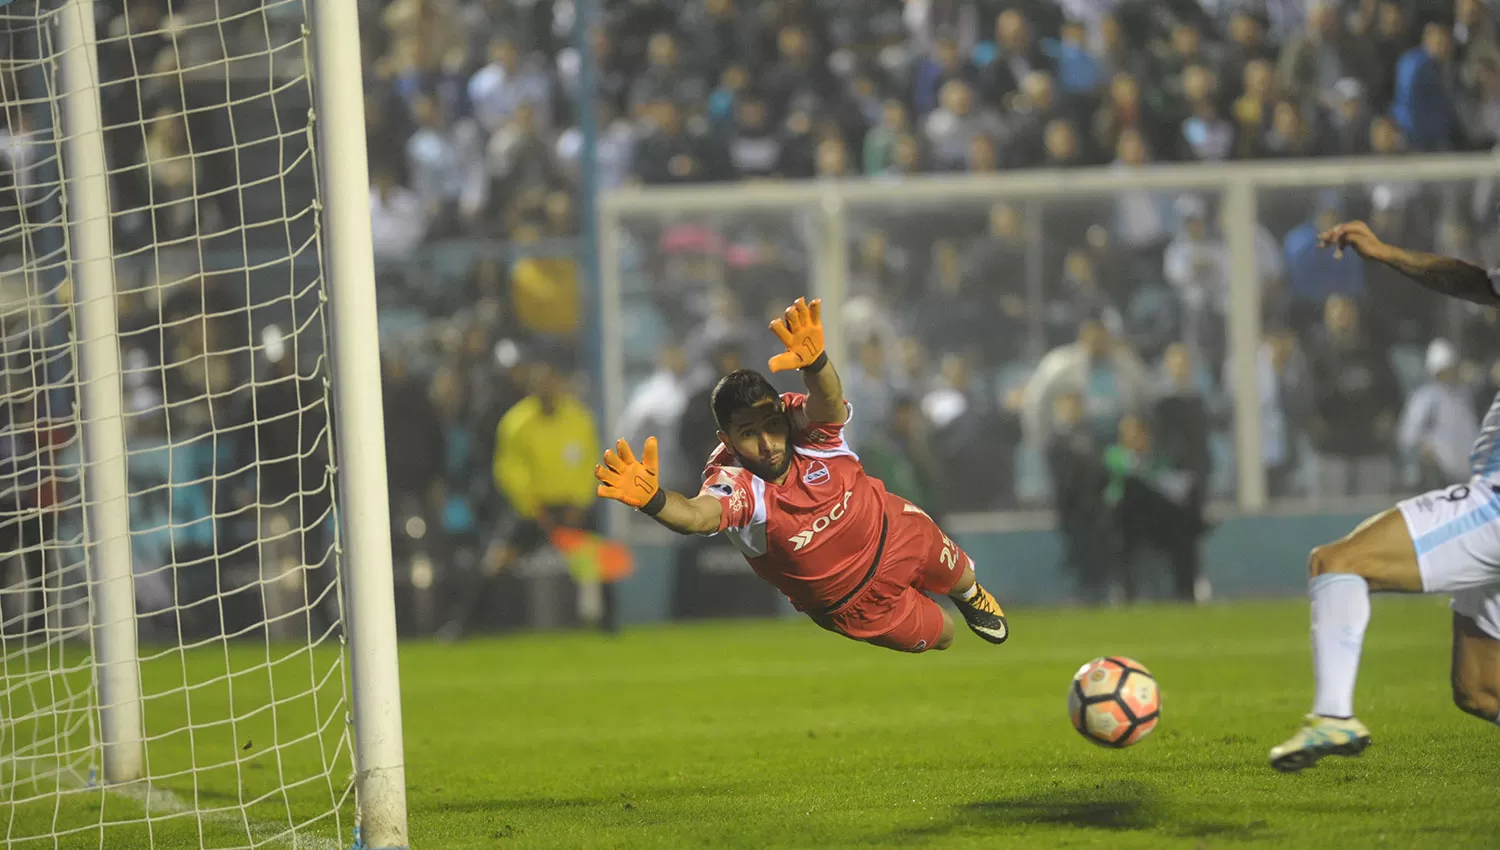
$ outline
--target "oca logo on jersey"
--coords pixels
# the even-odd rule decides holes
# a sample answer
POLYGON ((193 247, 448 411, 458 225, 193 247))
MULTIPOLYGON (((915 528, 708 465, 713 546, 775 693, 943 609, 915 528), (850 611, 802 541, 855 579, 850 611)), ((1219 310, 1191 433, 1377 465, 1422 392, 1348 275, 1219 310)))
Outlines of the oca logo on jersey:
POLYGON ((833 508, 829 513, 814 520, 811 528, 792 536, 791 539, 794 544, 794 551, 799 551, 812 541, 815 535, 826 529, 833 522, 839 520, 844 516, 849 502, 852 496, 852 490, 846 490, 842 501, 833 508))

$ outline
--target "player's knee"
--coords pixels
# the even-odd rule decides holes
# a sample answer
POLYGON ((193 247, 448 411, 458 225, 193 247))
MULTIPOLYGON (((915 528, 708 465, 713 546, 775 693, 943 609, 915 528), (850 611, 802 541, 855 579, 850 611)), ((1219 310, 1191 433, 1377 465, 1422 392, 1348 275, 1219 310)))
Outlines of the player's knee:
POLYGON ((1500 722, 1500 682, 1487 686, 1456 679, 1453 683, 1453 702, 1461 711, 1489 722, 1500 722))
POLYGON ((948 649, 953 643, 956 632, 956 625, 951 617, 945 610, 943 613, 943 626, 940 635, 932 648, 939 651, 948 649))
POLYGON ((1317 546, 1311 551, 1308 561, 1308 572, 1310 579, 1321 575, 1339 573, 1358 573, 1358 561, 1353 556, 1352 546, 1342 543, 1333 543, 1317 546))

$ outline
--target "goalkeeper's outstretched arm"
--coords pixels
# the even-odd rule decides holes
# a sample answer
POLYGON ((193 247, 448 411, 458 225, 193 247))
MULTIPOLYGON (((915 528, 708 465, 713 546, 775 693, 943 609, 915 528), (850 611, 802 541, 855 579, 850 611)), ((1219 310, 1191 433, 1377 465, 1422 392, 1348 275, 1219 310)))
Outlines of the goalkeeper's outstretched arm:
POLYGON ((645 513, 667 528, 679 534, 711 534, 720 530, 723 507, 718 499, 707 495, 690 497, 660 488, 658 472, 658 443, 654 436, 646 440, 641 460, 637 460, 625 439, 618 440, 615 449, 605 451, 603 463, 595 467, 595 477, 600 483, 596 491, 600 497, 613 499, 645 513))
POLYGON ((809 303, 800 297, 781 317, 771 322, 770 329, 786 347, 787 351, 772 358, 768 364, 773 372, 800 369, 808 392, 806 412, 811 422, 826 424, 844 424, 848 415, 840 379, 825 350, 820 298, 809 303))

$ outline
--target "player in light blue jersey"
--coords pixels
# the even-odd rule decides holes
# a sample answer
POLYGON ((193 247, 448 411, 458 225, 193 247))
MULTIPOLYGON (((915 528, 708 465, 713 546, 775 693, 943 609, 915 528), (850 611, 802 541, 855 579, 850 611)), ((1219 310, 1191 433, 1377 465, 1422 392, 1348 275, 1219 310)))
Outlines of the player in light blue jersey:
MULTIPOLYGON (((1485 417, 1471 455, 1471 480, 1400 502, 1396 507, 1368 519, 1342 540, 1313 549, 1309 559, 1312 646, 1316 686, 1312 710, 1298 734, 1270 751, 1270 765, 1283 772, 1296 772, 1329 755, 1357 755, 1370 744, 1369 732, 1353 713, 1353 695, 1372 591, 1452 594, 1453 617, 1452 690, 1457 707, 1488 722, 1500 723, 1500 400, 1498 396, 1485 417)), ((1383 242, 1362 221, 1338 225, 1320 235, 1320 243, 1340 255, 1349 248, 1365 259, 1390 266, 1431 291, 1485 305, 1500 306, 1500 271, 1490 272, 1458 259, 1400 249, 1383 242)))

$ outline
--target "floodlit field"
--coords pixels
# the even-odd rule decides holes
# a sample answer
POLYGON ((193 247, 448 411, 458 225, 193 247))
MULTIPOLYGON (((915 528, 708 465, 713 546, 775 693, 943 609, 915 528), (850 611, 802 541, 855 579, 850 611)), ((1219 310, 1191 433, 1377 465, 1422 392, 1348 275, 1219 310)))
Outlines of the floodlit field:
MULTIPOLYGON (((1058 847, 1500 847, 1500 730, 1459 713, 1448 700, 1449 614, 1439 599, 1377 599, 1357 704, 1376 741, 1361 759, 1328 761, 1298 777, 1275 774, 1264 763, 1267 749, 1292 732, 1311 699, 1306 603, 1298 601, 1120 610, 1016 610, 1010 644, 992 648, 964 632, 952 652, 906 656, 845 641, 804 622, 729 622, 634 629, 615 639, 585 633, 526 635, 458 645, 408 644, 402 655, 412 846, 424 850, 479 848, 1058 847), (1129 654, 1152 667, 1163 687, 1163 722, 1154 736, 1130 751, 1102 751, 1075 735, 1065 716, 1065 686, 1079 664, 1105 652, 1129 654)), ((291 793, 291 820, 314 817, 329 806, 327 785, 291 793)), ((182 821, 156 826, 156 847, 197 846, 198 825, 182 821)), ((257 806, 254 840, 264 840, 288 820, 286 803, 257 806)), ((223 801, 236 795, 234 771, 200 776, 199 795, 223 801)), ((247 845, 245 828, 218 823, 203 828, 211 846, 247 845)), ((289 750, 278 769, 294 775, 320 758, 316 745, 289 750)), ((146 848, 144 826, 108 832, 109 850, 146 848)), ((84 798, 71 798, 63 814, 97 821, 99 797, 81 814, 84 798)), ((125 818, 137 801, 105 796, 108 814, 125 818)), ((153 745, 153 757, 169 760, 186 741, 153 745)), ((57 846, 98 847, 98 831, 57 846)), ((265 767, 238 771, 253 787, 265 767)), ((185 718, 157 716, 162 728, 184 725, 185 718)), ((296 846, 336 847, 326 838, 296 846)), ((192 785, 169 789, 189 798, 192 785)))

